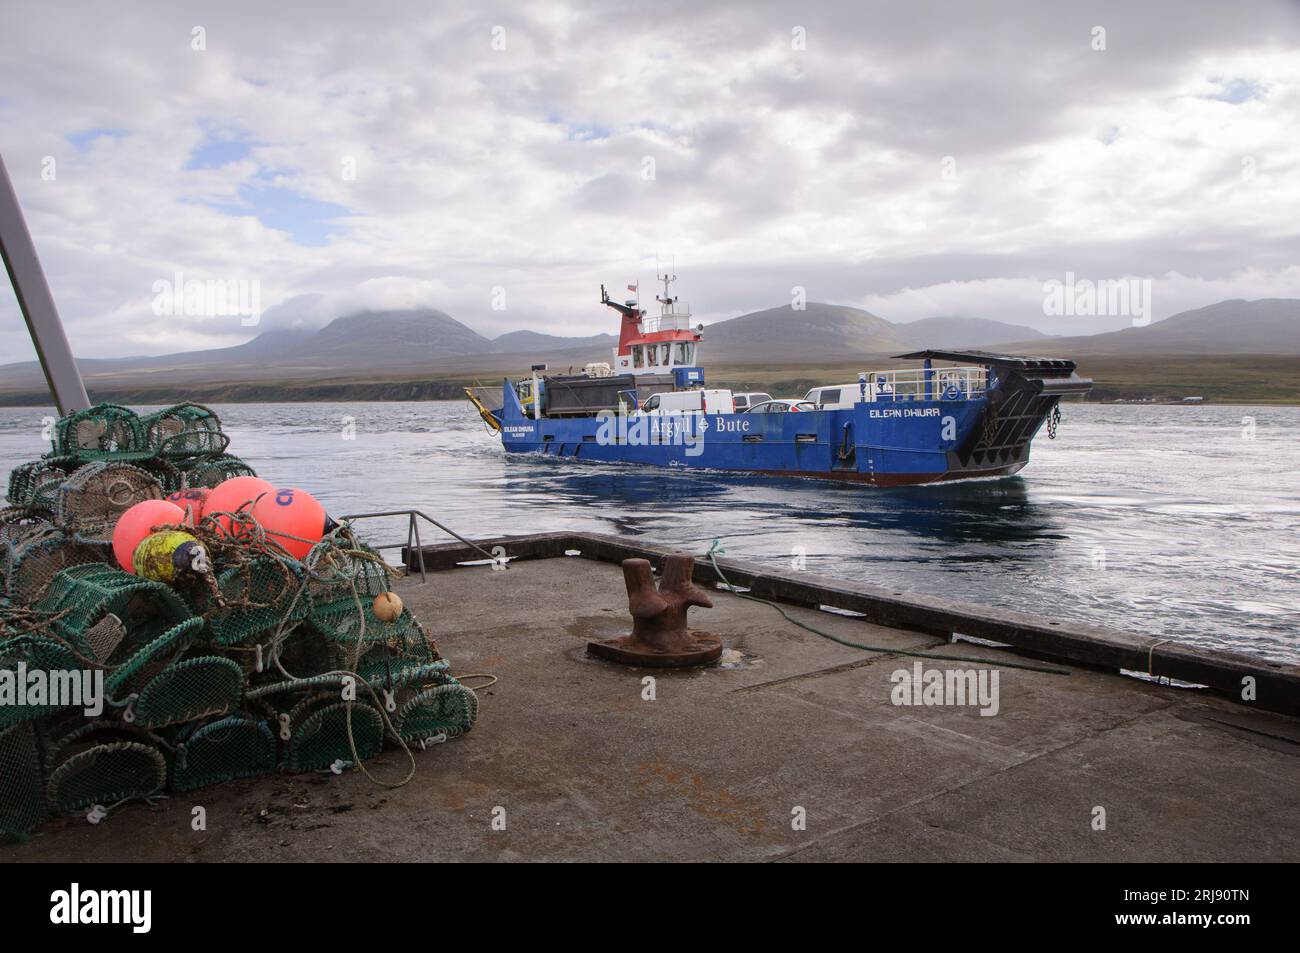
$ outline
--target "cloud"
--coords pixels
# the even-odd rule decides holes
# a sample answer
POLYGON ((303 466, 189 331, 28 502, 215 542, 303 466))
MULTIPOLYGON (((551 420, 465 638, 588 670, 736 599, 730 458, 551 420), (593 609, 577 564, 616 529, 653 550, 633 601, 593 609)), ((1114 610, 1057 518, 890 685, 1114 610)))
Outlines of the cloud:
MULTIPOLYGON (((11 0, 0 14, 7 49, 0 61, 0 143, 74 346, 81 355, 115 356, 227 345, 269 328, 315 326, 351 309, 436 306, 487 335, 523 327, 579 335, 610 329, 595 289, 640 279, 648 290, 657 257, 677 260, 681 293, 705 322, 784 302, 798 285, 813 299, 860 305, 893 319, 971 313, 1073 334, 1041 311, 1042 281, 1065 276, 1152 278, 1156 318, 1227 297, 1298 296, 1300 168, 1300 15, 1291 3, 1260 3, 1248 18, 1221 3, 937 4, 662 3, 650 18, 634 3, 519 5, 231 3, 198 12, 159 2, 115 6, 11 0), (264 313, 255 330, 225 316, 157 317, 150 308, 152 284, 179 271, 195 279, 258 281, 264 313), (1094 49, 1096 26, 1105 28, 1105 50, 1094 49)), ((0 349, 12 361, 32 354, 16 305, 0 295, 0 349)))

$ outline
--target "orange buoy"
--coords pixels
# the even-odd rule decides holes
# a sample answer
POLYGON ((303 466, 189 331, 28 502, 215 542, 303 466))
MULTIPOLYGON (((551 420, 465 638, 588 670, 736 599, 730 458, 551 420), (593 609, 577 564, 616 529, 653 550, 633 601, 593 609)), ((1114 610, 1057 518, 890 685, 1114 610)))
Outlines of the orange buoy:
MULTIPOLYGON (((240 476, 226 480, 210 491, 204 503, 204 514, 234 513, 253 502, 263 495, 274 491, 274 487, 270 482, 255 476, 240 476)), ((224 516, 215 516, 215 520, 220 530, 227 534, 231 533, 231 518, 224 516)))
POLYGON ((121 568, 133 574, 133 559, 136 547, 145 538, 151 534, 154 526, 181 524, 185 518, 185 511, 175 503, 165 500, 144 500, 133 505, 120 516, 114 528, 112 542, 114 557, 121 568))
POLYGON ((193 526, 197 526, 202 517, 205 503, 211 491, 203 486, 181 490, 170 494, 165 498, 188 512, 186 522, 193 526))
POLYGON ((302 560, 327 531, 328 519, 324 507, 307 491, 297 488, 277 488, 258 499, 251 511, 251 515, 262 527, 268 536, 297 559, 302 560))

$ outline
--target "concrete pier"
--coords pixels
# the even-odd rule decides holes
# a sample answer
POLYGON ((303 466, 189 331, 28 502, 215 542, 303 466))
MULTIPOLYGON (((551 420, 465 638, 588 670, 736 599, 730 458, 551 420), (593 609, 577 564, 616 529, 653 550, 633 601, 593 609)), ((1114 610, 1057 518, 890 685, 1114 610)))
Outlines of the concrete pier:
MULTIPOLYGON (((456 673, 492 673, 500 680, 481 694, 479 725, 465 737, 416 753, 415 780, 395 790, 377 786, 360 774, 280 776, 237 782, 122 810, 98 826, 68 818, 47 823, 29 842, 0 851, 3 860, 561 860, 1300 861, 1300 721, 1201 689, 1172 688, 1100 670, 1096 664, 1045 664, 1069 675, 1009 668, 1003 662, 1035 664, 1023 654, 963 643, 926 631, 789 604, 790 615, 842 638, 891 649, 883 654, 845 647, 792 624, 773 608, 718 590, 714 609, 691 609, 692 627, 721 637, 726 650, 718 666, 684 671, 630 669, 586 657, 586 642, 626 634, 630 627, 617 550, 593 560, 604 538, 533 537, 513 553, 550 557, 513 560, 507 568, 452 566, 474 556, 454 547, 428 547, 424 584, 417 573, 397 590, 433 635, 456 673), (897 671, 913 672, 918 661, 924 669, 998 671, 997 714, 982 715, 977 705, 897 705, 897 671), (898 651, 938 652, 969 661, 914 659, 898 651), (206 807, 207 831, 191 831, 191 808, 206 807), (554 555, 579 548, 585 557, 554 555)), ((368 765, 380 779, 401 780, 408 762, 391 749, 368 765)), ((1296 675, 1292 666, 1272 668, 1278 685, 1296 675)))

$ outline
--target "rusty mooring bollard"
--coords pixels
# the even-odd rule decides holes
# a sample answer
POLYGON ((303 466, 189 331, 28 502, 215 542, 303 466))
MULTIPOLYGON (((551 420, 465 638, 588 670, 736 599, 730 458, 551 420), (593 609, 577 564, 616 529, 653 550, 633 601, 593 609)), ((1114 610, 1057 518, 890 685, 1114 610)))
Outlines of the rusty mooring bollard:
POLYGON ((712 607, 712 602, 707 593, 692 582, 694 558, 686 553, 667 556, 660 586, 655 588, 649 560, 636 558, 624 560, 622 564, 633 623, 632 635, 623 638, 589 642, 587 648, 590 655, 629 665, 652 667, 684 667, 706 664, 719 658, 722 651, 722 641, 715 636, 691 633, 687 627, 687 611, 691 606, 712 607))

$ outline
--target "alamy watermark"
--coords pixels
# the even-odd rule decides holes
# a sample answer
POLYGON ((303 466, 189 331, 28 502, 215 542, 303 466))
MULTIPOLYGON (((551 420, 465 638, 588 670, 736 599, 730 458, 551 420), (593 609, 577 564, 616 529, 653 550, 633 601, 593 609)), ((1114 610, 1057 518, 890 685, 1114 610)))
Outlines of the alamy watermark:
POLYGON ((602 446, 624 445, 629 446, 683 446, 687 457, 697 457, 703 454, 705 434, 709 426, 704 414, 657 415, 643 414, 627 415, 605 410, 597 414, 599 424, 596 435, 596 443, 602 446))
POLYGON ((1074 272, 1066 272, 1064 282, 1054 278, 1043 283, 1043 313, 1047 316, 1117 316, 1130 318, 1133 326, 1142 327, 1151 323, 1151 280, 1134 278, 1093 280, 1077 279, 1074 272))
POLYGON ((148 889, 97 890, 83 889, 79 883, 73 882, 68 890, 57 890, 51 893, 50 923, 57 925, 104 925, 115 924, 131 926, 133 932, 138 934, 150 932, 152 891, 148 889))
POLYGON ((918 659, 911 669, 898 669, 891 674, 890 679, 894 686, 891 691, 891 702, 897 706, 978 706, 980 716, 995 716, 1000 708, 999 671, 995 669, 925 669, 918 659))
POLYGON ((240 316, 242 326, 256 326, 260 321, 261 314, 260 279, 186 279, 181 271, 177 271, 172 279, 159 279, 152 284, 153 297, 152 310, 156 316, 179 316, 194 317, 217 316, 240 316))
POLYGON ((60 670, 28 669, 26 663, 21 661, 13 668, 0 669, 0 706, 51 706, 63 708, 81 707, 86 717, 98 717, 104 711, 104 670, 60 670))

